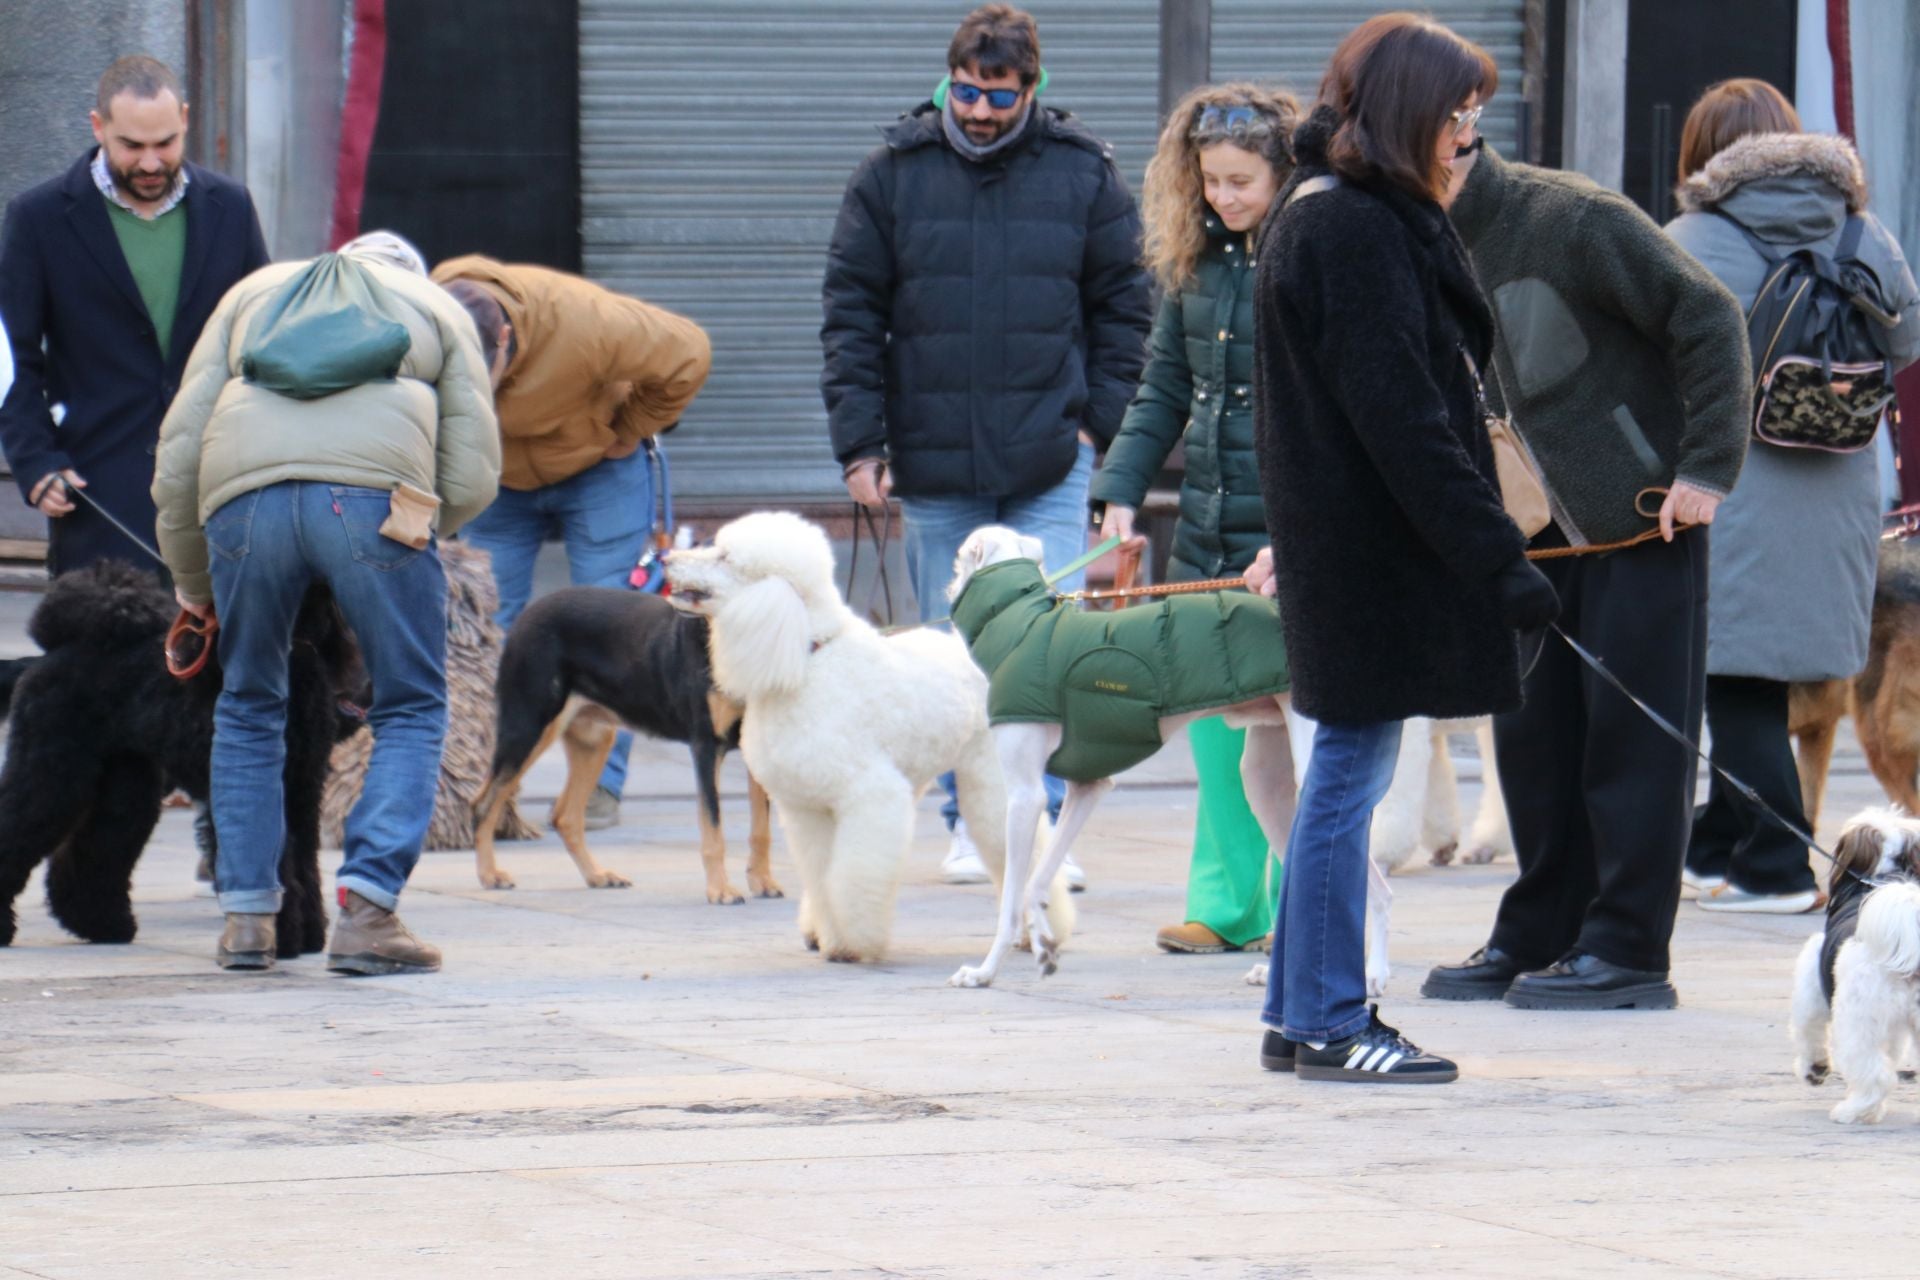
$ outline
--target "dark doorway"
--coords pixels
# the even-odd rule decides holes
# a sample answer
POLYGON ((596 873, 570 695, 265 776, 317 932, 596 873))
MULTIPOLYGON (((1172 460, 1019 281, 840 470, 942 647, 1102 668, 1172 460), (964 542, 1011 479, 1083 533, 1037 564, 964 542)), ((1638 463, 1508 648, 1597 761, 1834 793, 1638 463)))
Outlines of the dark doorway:
POLYGON ((405 0, 386 4, 387 52, 379 116, 369 163, 360 227, 393 229, 414 241, 431 263, 470 251, 577 272, 580 263, 578 0, 405 0))
POLYGON ((1623 192, 1662 223, 1673 215, 1671 200, 1680 133, 1689 108, 1709 85, 1726 78, 1744 76, 1765 79, 1792 98, 1796 72, 1797 0, 1630 0, 1628 29, 1627 110, 1623 192))

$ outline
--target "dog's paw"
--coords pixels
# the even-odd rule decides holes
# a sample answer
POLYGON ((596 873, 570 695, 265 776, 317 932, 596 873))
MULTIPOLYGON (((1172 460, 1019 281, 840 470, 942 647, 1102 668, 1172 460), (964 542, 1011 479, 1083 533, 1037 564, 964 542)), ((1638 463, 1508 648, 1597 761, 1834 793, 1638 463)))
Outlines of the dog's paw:
POLYGON ((1435 847, 1430 858, 1430 865, 1438 867, 1448 866, 1453 862, 1458 849, 1458 841, 1448 841, 1435 847))
POLYGON ((809 932, 802 935, 805 946, 808 951, 817 952, 820 950, 820 942, 817 935, 809 932))
POLYGON ((1904 1069, 1897 1072, 1898 1078, 1904 1082, 1910 1083, 1916 1080, 1916 1072, 1911 1069, 1904 1069))
POLYGON ((1460 858, 1462 865, 1484 865, 1492 863, 1499 857, 1500 850, 1488 845, 1477 845, 1460 858))
POLYGON ((748 875, 748 884, 749 892, 752 896, 765 899, 776 899, 785 897, 784 889, 770 876, 762 876, 750 871, 748 875))
POLYGON ((948 980, 950 986, 961 988, 984 988, 991 985, 994 975, 986 967, 966 966, 962 965, 948 980))
POLYGON ((1247 986, 1265 987, 1269 981, 1269 964, 1264 962, 1254 964, 1245 975, 1243 980, 1247 986))
POLYGON ((1831 1074, 1831 1066, 1827 1061, 1807 1062, 1796 1062, 1796 1072, 1809 1085, 1818 1086, 1824 1083, 1831 1074))
POLYGON ((849 948, 841 947, 827 953, 826 958, 830 963, 849 964, 856 964, 862 961, 861 954, 849 948))
POLYGON ((585 877, 588 887, 597 889, 612 888, 632 888, 632 882, 619 874, 603 868, 585 877))
POLYGON ((739 905, 744 903, 745 897, 729 882, 724 882, 718 889, 710 888, 706 892, 707 901, 713 905, 739 905))
POLYGON ((511 875, 503 870, 497 869, 491 872, 483 872, 478 875, 479 880, 483 888, 491 890, 502 890, 515 888, 515 882, 511 875))
POLYGON ((1836 1105, 1829 1114, 1834 1122, 1842 1124, 1877 1124, 1885 1114, 1885 1099, 1874 1101, 1849 1098, 1836 1105))

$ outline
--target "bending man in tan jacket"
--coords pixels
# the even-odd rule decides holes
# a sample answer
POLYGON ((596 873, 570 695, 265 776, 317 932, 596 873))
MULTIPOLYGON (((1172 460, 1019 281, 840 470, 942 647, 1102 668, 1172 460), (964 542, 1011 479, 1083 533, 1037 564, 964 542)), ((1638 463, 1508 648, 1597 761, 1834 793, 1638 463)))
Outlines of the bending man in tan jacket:
POLYGON ((254 322, 309 263, 272 264, 245 277, 220 301, 193 350, 181 388, 161 426, 153 487, 159 542, 184 607, 201 615, 217 603, 223 687, 215 707, 211 803, 218 839, 217 881, 226 923, 217 954, 222 968, 271 969, 280 889, 288 658, 296 616, 309 583, 325 580, 356 637, 375 692, 369 714, 375 744, 362 795, 346 821, 340 914, 328 946, 328 968, 357 974, 437 970, 440 952, 413 937, 394 912, 430 822, 446 725, 445 580, 432 534, 449 535, 493 500, 501 461, 498 432, 474 325, 448 294, 425 278, 412 247, 388 233, 369 233, 340 250, 368 285, 378 319, 403 325, 408 341, 397 372, 310 399, 281 394, 242 375, 242 354, 255 339, 254 322), (417 491, 417 529, 386 526, 402 485, 417 491))
MULTIPOLYGON (((704 384, 711 364, 706 332, 685 318, 566 273, 472 255, 443 261, 432 273, 473 315, 492 373, 504 455, 500 498, 468 527, 463 538, 490 553, 500 596, 499 623, 509 628, 531 598, 535 559, 543 541, 557 535, 565 544, 572 584, 623 587, 645 547, 656 501, 642 442, 674 426, 704 384)), ((616 825, 631 736, 620 734, 586 813, 589 830, 616 825)))

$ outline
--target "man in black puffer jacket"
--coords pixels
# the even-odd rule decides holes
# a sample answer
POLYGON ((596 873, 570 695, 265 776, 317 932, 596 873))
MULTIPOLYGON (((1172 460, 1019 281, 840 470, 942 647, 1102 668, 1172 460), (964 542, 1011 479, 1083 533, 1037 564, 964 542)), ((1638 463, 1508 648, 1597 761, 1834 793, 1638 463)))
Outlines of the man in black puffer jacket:
POLYGON ((886 142, 863 162, 850 181, 832 238, 824 284, 823 379, 833 447, 855 501, 878 508, 892 491, 901 497, 908 564, 923 621, 945 615, 945 591, 961 540, 980 524, 1001 523, 1043 540, 1046 564, 1058 569, 1084 551, 1088 490, 1095 454, 1117 431, 1144 364, 1150 310, 1138 212, 1106 144, 1066 113, 1040 107, 1034 98, 1044 83, 1034 19, 1004 4, 990 4, 964 19, 948 52, 949 78, 934 99, 882 131, 886 142))

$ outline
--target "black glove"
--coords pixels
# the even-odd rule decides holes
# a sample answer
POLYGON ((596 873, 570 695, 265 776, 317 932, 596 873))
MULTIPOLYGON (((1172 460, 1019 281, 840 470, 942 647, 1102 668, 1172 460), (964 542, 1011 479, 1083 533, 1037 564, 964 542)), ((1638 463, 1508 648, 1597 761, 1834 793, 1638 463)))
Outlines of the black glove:
POLYGON ((1547 577, 1523 557, 1510 562, 1492 577, 1491 581, 1501 622, 1519 632, 1529 632, 1541 629, 1556 620, 1560 612, 1559 598, 1547 577))

